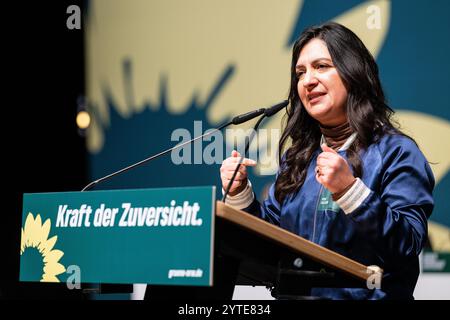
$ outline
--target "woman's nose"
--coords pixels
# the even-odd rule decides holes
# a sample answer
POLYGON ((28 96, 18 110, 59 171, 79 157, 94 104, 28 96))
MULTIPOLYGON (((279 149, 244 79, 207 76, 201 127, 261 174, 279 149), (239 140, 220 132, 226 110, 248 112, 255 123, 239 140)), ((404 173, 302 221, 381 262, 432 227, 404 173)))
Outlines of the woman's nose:
POLYGON ((305 88, 309 88, 315 86, 317 83, 318 82, 314 72, 310 71, 306 71, 308 72, 305 72, 303 80, 303 85, 305 88))

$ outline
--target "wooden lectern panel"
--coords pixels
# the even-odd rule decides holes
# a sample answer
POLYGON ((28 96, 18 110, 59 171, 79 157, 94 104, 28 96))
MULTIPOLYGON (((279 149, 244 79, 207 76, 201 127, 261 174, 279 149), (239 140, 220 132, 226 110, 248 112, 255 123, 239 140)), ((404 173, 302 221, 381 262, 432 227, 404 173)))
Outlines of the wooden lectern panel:
MULTIPOLYGON (((360 280, 367 281, 373 271, 366 266, 353 260, 314 243, 288 231, 265 221, 241 210, 236 209, 222 202, 216 201, 216 215, 226 220, 233 222, 262 236, 270 239, 292 249, 297 252, 306 256, 313 260, 342 271, 360 280)), ((383 269, 379 269, 378 273, 382 276, 383 269)))

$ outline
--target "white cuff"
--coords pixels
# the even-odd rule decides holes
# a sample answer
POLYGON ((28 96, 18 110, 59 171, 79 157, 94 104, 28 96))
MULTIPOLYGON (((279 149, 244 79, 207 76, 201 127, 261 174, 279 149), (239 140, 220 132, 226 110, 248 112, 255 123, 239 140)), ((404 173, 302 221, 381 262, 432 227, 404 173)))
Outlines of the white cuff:
POLYGON ((335 201, 339 206, 345 213, 345 214, 349 214, 359 207, 363 201, 367 198, 371 190, 364 184, 360 178, 357 178, 356 181, 350 189, 339 199, 335 201))
MULTIPOLYGON (((225 203, 230 205, 236 208, 237 209, 243 209, 248 207, 254 200, 254 195, 252 187, 250 180, 248 180, 248 182, 246 186, 243 191, 242 190, 239 194, 232 196, 228 195, 226 199, 225 203)), ((222 194, 226 193, 225 192, 223 188, 222 189, 222 194)))

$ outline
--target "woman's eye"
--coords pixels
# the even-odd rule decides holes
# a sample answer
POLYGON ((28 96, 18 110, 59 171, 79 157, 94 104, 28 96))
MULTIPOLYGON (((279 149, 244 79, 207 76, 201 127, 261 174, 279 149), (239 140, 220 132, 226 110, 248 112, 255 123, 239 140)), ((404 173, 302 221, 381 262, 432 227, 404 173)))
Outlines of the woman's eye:
POLYGON ((296 74, 297 78, 300 79, 303 77, 304 73, 303 71, 298 71, 296 74))

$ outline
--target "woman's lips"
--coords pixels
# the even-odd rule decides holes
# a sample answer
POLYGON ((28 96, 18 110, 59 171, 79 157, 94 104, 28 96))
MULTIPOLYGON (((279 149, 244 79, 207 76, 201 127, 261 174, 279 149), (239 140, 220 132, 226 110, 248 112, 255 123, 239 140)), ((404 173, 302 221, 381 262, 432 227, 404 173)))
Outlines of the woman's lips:
POLYGON ((309 98, 309 102, 311 105, 314 104, 318 103, 321 99, 326 93, 322 93, 318 94, 310 95, 307 97, 309 98))

